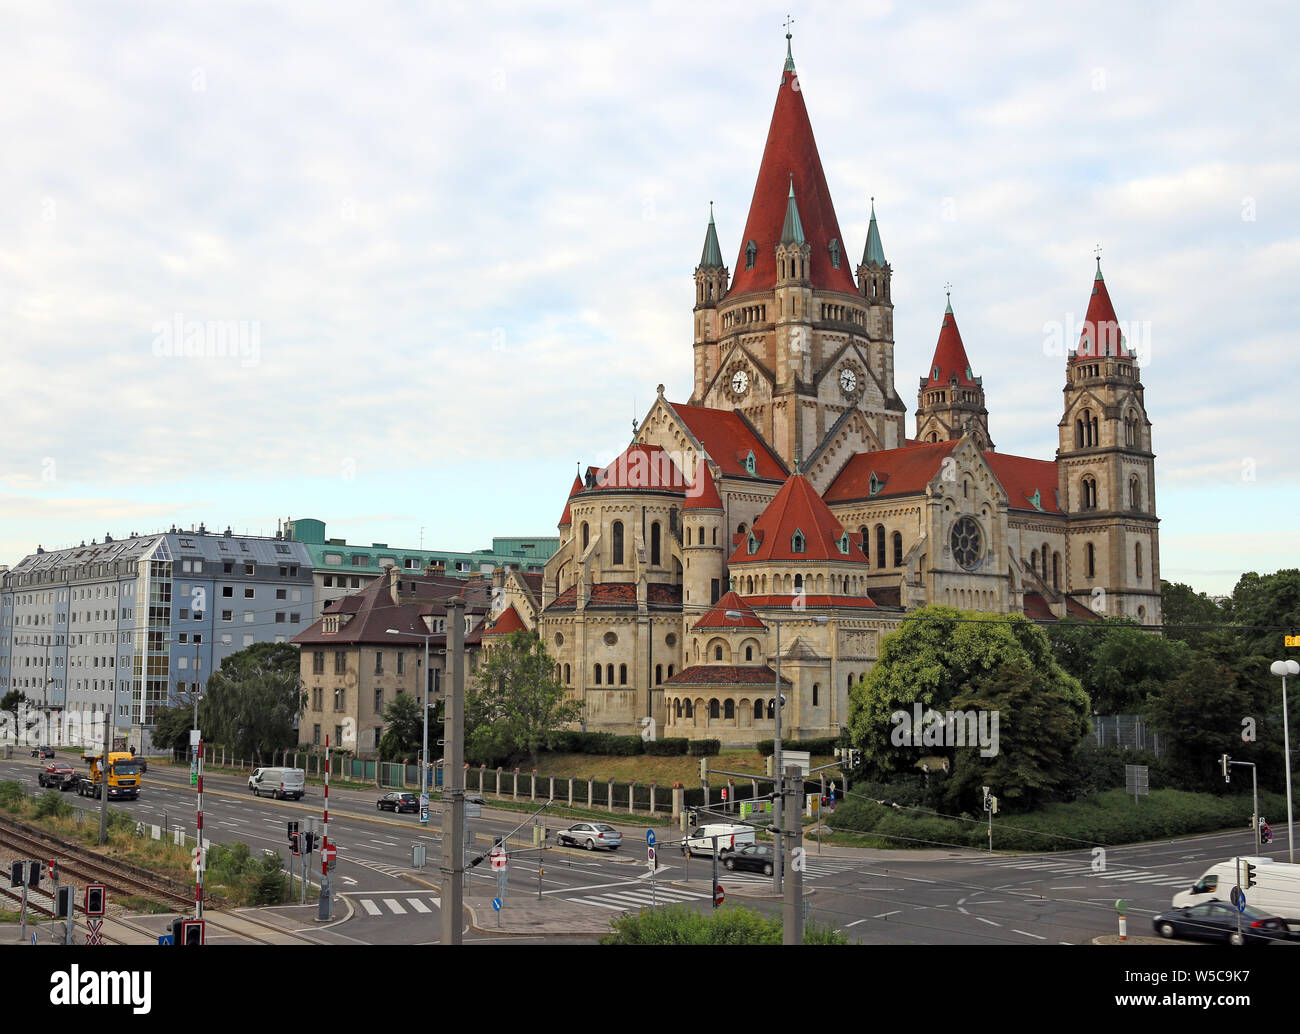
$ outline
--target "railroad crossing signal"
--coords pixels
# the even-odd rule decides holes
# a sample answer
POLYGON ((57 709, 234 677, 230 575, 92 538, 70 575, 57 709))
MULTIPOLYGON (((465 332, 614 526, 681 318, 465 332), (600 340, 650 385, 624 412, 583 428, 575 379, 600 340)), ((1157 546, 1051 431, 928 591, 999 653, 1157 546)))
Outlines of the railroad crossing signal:
POLYGON ((73 908, 73 889, 70 885, 58 888, 55 900, 55 918, 67 918, 72 914, 73 908))
POLYGON ((291 837, 300 831, 300 826, 298 821, 287 821, 287 834, 291 837))
POLYGON ((51 881, 57 883, 58 881, 58 864, 57 860, 51 860, 48 864, 48 874, 51 881))
POLYGON ((21 887, 24 881, 23 870, 23 861, 14 861, 11 865, 11 888, 21 887))
POLYGON ((85 942, 86 946, 96 945, 103 946, 102 933, 103 919, 87 919, 87 934, 85 942))
POLYGON ((42 876, 42 867, 38 861, 32 860, 27 863, 27 880, 28 886, 32 889, 38 889, 42 876))
POLYGON ((337 856, 337 848, 333 845, 329 845, 323 848, 323 853, 324 861, 331 866, 335 861, 337 856))
POLYGON ((86 885, 84 897, 84 910, 87 916, 101 916, 105 915, 106 895, 106 886, 97 884, 86 885))

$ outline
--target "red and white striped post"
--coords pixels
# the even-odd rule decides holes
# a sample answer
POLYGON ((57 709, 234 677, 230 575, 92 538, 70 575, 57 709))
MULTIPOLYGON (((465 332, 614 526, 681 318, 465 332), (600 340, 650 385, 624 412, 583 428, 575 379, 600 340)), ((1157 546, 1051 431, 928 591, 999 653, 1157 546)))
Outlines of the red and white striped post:
POLYGON ((197 747, 196 821, 197 839, 196 852, 196 884, 195 891, 196 919, 203 919, 203 864, 205 860, 203 853, 203 816, 202 807, 204 746, 201 737, 197 747))

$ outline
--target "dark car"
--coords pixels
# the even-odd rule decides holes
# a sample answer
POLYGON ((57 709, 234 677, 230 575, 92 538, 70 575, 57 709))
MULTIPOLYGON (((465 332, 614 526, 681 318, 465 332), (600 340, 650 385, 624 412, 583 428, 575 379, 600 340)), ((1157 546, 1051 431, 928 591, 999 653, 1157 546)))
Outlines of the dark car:
POLYGON ((69 764, 56 762, 47 766, 38 776, 38 786, 55 788, 62 790, 70 789, 76 780, 75 772, 69 764))
POLYGON ((1238 913, 1236 907, 1220 901, 1212 901, 1175 909, 1153 917, 1154 930, 1165 938, 1181 937, 1201 940, 1226 941, 1234 945, 1292 939, 1289 928, 1284 919, 1247 907, 1240 913, 1240 934, 1238 930, 1238 913))
POLYGON ((764 875, 773 875, 773 857, 770 847, 765 844, 752 843, 743 845, 728 853, 723 863, 728 871, 741 870, 758 872, 764 875))
POLYGON ((42 745, 32 749, 31 753, 31 757, 42 759, 51 759, 55 757, 55 752, 53 748, 47 745, 42 745))
POLYGON ((411 792, 392 792, 377 800, 377 810, 390 810, 396 813, 405 812, 417 813, 419 809, 419 799, 417 795, 411 792))

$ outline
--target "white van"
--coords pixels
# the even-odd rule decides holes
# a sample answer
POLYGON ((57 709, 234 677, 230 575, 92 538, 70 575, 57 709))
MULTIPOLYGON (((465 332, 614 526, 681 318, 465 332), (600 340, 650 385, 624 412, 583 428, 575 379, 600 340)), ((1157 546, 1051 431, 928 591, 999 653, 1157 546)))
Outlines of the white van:
POLYGON ((257 796, 269 795, 277 799, 289 798, 294 799, 301 799, 305 792, 305 773, 303 769, 283 768, 260 768, 253 771, 248 781, 248 788, 257 796))
MULTIPOLYGON (((1256 886, 1245 890, 1247 905, 1255 910, 1280 917, 1291 922, 1300 922, 1300 864, 1280 862, 1265 856, 1241 856, 1241 862, 1256 865, 1256 886)), ((1172 902, 1173 907, 1183 907, 1213 900, 1230 903, 1232 890, 1238 884, 1237 859, 1229 859, 1213 865, 1189 890, 1174 895, 1172 902)))
POLYGON ((756 839, 754 826, 727 824, 707 824, 698 827, 683 839, 682 848, 683 854, 712 856, 714 848, 713 836, 717 836, 718 853, 720 857, 744 844, 754 843, 756 839))

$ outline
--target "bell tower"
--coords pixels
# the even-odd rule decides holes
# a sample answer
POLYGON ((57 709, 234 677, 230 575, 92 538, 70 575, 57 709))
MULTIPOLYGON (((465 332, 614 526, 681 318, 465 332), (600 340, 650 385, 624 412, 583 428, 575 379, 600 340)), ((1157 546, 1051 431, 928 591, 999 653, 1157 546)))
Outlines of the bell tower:
POLYGON ((988 431, 988 416, 982 379, 973 375, 955 319, 949 293, 948 300, 935 352, 928 371, 920 379, 916 417, 916 439, 922 442, 941 442, 960 439, 968 432, 973 434, 977 447, 982 450, 995 448, 988 431))

